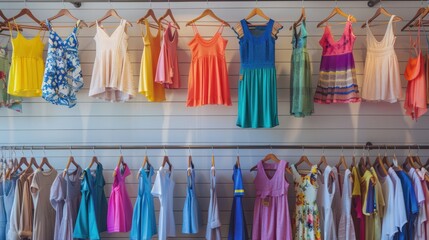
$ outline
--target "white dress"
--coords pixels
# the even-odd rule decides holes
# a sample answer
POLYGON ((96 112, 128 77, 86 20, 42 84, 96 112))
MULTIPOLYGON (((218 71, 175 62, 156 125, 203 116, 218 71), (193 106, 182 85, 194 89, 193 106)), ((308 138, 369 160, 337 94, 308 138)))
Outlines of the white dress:
POLYGON ((399 178, 394 170, 393 170, 391 166, 388 170, 388 173, 394 185, 395 189, 395 195, 394 204, 395 208, 394 215, 394 221, 395 225, 398 229, 402 229, 403 227, 407 222, 407 214, 406 216, 404 197, 403 191, 400 178, 399 178))
POLYGON ((341 206, 342 211, 341 216, 340 223, 338 227, 338 239, 345 240, 356 240, 354 225, 353 220, 351 216, 352 191, 353 183, 351 177, 351 171, 348 169, 345 170, 342 191, 342 208, 341 206))
POLYGON ((122 102, 130 100, 137 92, 137 82, 133 80, 133 77, 131 64, 127 50, 129 37, 126 32, 126 20, 121 19, 120 25, 116 28, 114 32, 109 36, 106 31, 97 24, 97 31, 94 39, 96 42, 96 55, 94 64, 89 92, 89 96, 113 102, 122 102))
MULTIPOLYGON (((318 205, 320 213, 321 225, 321 229, 323 237, 322 239, 326 239, 335 240, 337 239, 336 234, 336 228, 332 208, 332 204, 335 192, 337 191, 335 182, 332 182, 331 190, 329 187, 329 181, 331 172, 333 173, 331 166, 327 166, 324 171, 323 176, 323 182, 319 180, 318 199, 318 205)), ((333 180, 337 182, 337 179, 333 180)))
POLYGON ((392 15, 387 26, 385 36, 380 42, 375 38, 367 23, 366 32, 367 30, 367 53, 365 63, 364 77, 362 89, 362 98, 368 101, 383 101, 391 103, 397 102, 401 95, 401 89, 402 91, 399 64, 394 48, 396 38, 393 31, 392 22, 395 15, 392 15))
POLYGON ((379 175, 379 180, 381 184, 383 195, 385 202, 385 210, 384 215, 382 221, 382 227, 381 240, 393 240, 395 233, 399 230, 397 226, 396 228, 394 215, 396 210, 395 201, 395 186, 390 176, 388 175, 384 177, 379 175))

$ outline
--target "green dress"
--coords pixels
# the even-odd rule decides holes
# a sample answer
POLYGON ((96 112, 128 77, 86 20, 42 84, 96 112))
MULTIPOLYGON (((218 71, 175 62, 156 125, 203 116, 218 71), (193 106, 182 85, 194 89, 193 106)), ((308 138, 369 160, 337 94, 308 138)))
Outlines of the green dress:
POLYGON ((7 94, 7 82, 10 65, 10 60, 8 56, 7 46, 0 46, 0 108, 8 108, 14 110, 18 112, 22 112, 22 104, 21 106, 22 99, 19 97, 17 97, 7 94))
POLYGON ((307 33, 305 20, 303 20, 299 34, 295 26, 293 29, 293 40, 292 38, 293 51, 291 59, 290 100, 290 114, 296 117, 303 117, 311 115, 314 111, 314 107, 312 95, 311 72, 311 68, 310 64, 309 55, 307 51, 307 33))

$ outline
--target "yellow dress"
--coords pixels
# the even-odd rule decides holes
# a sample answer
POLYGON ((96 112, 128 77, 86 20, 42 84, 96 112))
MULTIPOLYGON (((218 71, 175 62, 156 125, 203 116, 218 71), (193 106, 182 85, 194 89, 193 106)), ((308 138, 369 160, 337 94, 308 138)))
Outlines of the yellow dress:
POLYGON ((144 48, 142 56, 142 60, 140 68, 139 87, 139 93, 145 95, 149 102, 160 102, 165 101, 165 90, 163 84, 155 83, 155 76, 158 59, 160 54, 161 44, 160 31, 159 29, 156 36, 152 36, 150 29, 149 24, 147 20, 145 20, 146 34, 143 38, 144 44, 144 48))
POLYGON ((42 95, 42 84, 44 73, 44 65, 43 54, 44 44, 40 36, 40 32, 34 37, 30 39, 25 38, 18 30, 17 38, 11 38, 12 48, 13 48, 11 66, 9 75, 8 94, 23 97, 38 97, 42 95))

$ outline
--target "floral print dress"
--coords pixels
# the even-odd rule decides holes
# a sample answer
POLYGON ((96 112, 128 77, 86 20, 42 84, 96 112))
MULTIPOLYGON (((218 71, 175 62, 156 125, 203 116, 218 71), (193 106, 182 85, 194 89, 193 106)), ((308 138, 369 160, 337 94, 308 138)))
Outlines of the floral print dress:
POLYGON ((296 206, 294 222, 294 240, 321 240, 321 235, 319 219, 319 212, 316 201, 318 185, 316 181, 318 172, 317 169, 317 165, 313 165, 310 172, 306 175, 301 175, 297 170, 293 163, 291 167, 292 169, 296 195, 296 206))

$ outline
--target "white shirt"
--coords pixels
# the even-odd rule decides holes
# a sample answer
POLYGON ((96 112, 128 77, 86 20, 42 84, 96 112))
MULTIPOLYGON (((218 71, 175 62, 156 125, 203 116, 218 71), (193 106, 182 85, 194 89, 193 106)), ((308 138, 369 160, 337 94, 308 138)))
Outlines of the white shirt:
POLYGON ((394 238, 395 233, 399 230, 395 223, 395 213, 396 209, 395 202, 395 186, 390 176, 388 175, 384 177, 379 175, 379 180, 381 184, 383 195, 385 202, 385 210, 383 219, 382 224, 382 229, 381 240, 390 240, 394 238))
POLYGON ((403 191, 402 187, 401 182, 395 171, 394 171, 392 167, 391 166, 388 170, 389 175, 393 183, 395 188, 394 203, 395 208, 394 215, 394 222, 399 231, 401 231, 403 226, 407 223, 407 218, 405 210, 405 205, 403 191))
POLYGON ((175 237, 176 233, 173 209, 173 193, 175 184, 172 178, 172 170, 171 173, 168 169, 161 166, 158 171, 156 177, 151 193, 154 196, 159 198, 160 204, 159 222, 158 237, 159 240, 165 240, 169 237, 175 237))

